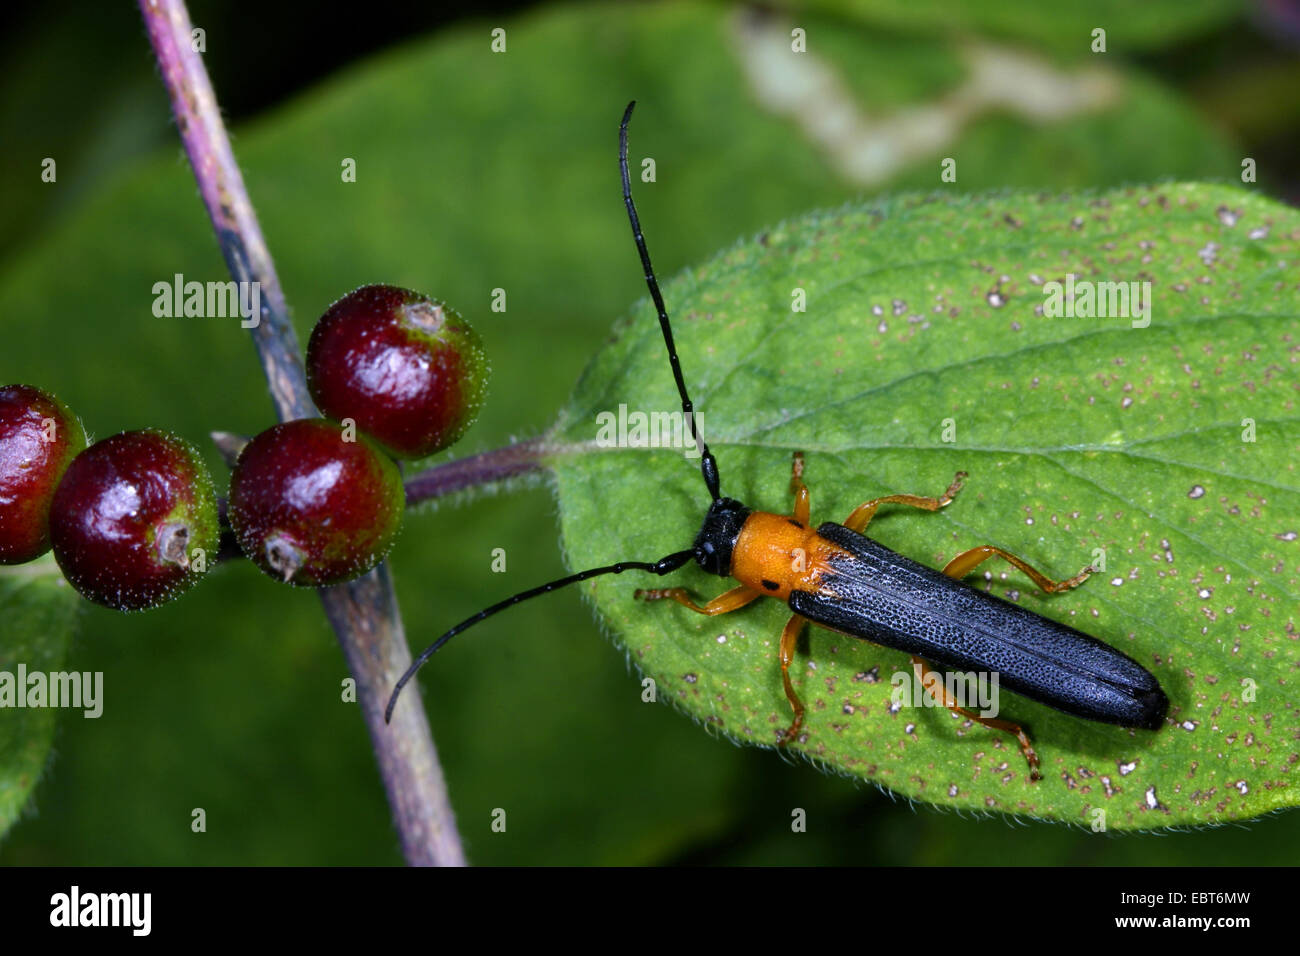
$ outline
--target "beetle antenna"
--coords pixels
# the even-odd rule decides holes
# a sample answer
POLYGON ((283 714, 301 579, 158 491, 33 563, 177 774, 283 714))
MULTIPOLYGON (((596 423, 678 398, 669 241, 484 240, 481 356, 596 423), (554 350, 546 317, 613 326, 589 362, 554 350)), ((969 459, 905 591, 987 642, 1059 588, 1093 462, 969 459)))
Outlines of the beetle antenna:
POLYGON ((453 637, 479 622, 501 611, 530 599, 601 575, 622 573, 629 570, 643 570, 662 576, 680 568, 694 556, 691 549, 672 554, 652 563, 646 562, 626 561, 573 574, 521 592, 478 612, 450 629, 425 649, 398 680, 391 695, 385 711, 385 722, 389 723, 401 691, 426 661, 453 637))
POLYGON ((619 142, 619 157, 624 201, 639 255, 644 269, 645 279, 656 308, 671 367, 681 399, 683 415, 689 424, 692 437, 701 455, 701 470, 709 492, 715 501, 720 497, 720 481, 716 461, 699 433, 693 407, 683 376, 668 315, 650 259, 631 192, 627 155, 628 126, 635 104, 634 100, 628 104, 620 125, 619 142))

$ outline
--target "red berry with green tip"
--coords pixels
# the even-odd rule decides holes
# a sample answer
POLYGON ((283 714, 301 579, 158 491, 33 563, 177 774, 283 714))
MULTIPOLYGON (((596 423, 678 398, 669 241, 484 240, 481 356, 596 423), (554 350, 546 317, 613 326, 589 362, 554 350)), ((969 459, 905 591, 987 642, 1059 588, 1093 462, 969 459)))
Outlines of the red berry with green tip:
POLYGON ((122 432, 92 445, 72 460, 55 495, 50 515, 50 532, 55 558, 68 581, 87 599, 116 610, 139 610, 161 605, 181 595, 201 579, 216 558, 219 542, 217 506, 212 480, 196 450, 185 440, 158 429, 122 432))
POLYGON ((0 388, 0 565, 21 563, 35 559, 50 549, 49 518, 51 504, 60 480, 74 457, 86 447, 86 437, 82 425, 67 407, 53 396, 32 386, 12 385, 0 388))
POLYGON ((336 420, 353 419, 358 427, 396 458, 421 458, 451 445, 471 426, 485 395, 488 366, 481 342, 473 328, 454 310, 417 293, 391 286, 373 285, 358 289, 331 305, 314 328, 307 350, 307 377, 312 398, 323 414, 336 420))
POLYGON ((357 431, 324 419, 305 419, 278 424, 256 436, 241 451, 232 473, 228 517, 243 552, 268 575, 298 586, 327 586, 359 577, 377 565, 389 551, 399 529, 406 500, 400 472, 390 458, 357 431))

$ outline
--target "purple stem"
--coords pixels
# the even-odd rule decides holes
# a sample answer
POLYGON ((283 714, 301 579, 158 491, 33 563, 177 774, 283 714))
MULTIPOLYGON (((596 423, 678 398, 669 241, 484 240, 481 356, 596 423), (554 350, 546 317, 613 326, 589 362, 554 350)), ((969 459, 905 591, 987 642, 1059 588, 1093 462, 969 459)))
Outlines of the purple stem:
POLYGON ((546 466, 544 460, 548 447, 542 440, 533 439, 442 464, 408 478, 404 483, 408 507, 462 490, 541 470, 546 466))
MULTIPOLYGON (((260 321, 251 330, 277 414, 282 421, 316 415, 307 390, 299 349, 279 280, 233 153, 202 58, 191 46, 192 23, 183 0, 139 0, 139 6, 163 79, 171 99, 176 123, 229 271, 237 282, 258 283, 262 306, 260 321)), ((411 687, 387 726, 382 715, 389 692, 411 660, 387 565, 381 565, 362 579, 318 592, 357 684, 357 692, 406 860, 413 865, 464 865, 465 859, 424 708, 415 687, 411 687)))

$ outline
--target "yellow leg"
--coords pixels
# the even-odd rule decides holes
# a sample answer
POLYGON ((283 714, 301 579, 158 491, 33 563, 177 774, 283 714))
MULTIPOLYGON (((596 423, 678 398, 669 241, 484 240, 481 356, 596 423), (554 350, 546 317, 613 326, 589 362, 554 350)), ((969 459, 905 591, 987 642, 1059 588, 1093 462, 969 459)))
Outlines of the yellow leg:
POLYGON ((953 558, 943 569, 944 574, 955 579, 963 578, 982 562, 995 555, 1001 557, 1030 577, 1040 589, 1048 593, 1056 593, 1076 587, 1088 578, 1095 569, 1089 565, 1076 575, 1063 581, 1053 581, 1018 557, 995 546, 985 545, 967 550, 953 558))
POLYGON ((649 589, 637 589, 634 593, 634 598, 643 599, 648 601, 670 599, 696 612, 710 616, 727 613, 744 607, 760 597, 762 593, 743 586, 741 586, 723 593, 702 607, 694 603, 687 590, 683 588, 649 589))
POLYGON ((794 658, 798 637, 807 620, 799 615, 792 615, 783 630, 780 645, 780 663, 785 693, 794 713, 793 722, 779 741, 779 746, 785 746, 796 739, 803 724, 805 710, 803 705, 793 688, 789 674, 789 667, 794 658))
POLYGON ((1018 740, 1021 752, 1029 764, 1031 781, 1036 781, 1041 779, 1039 758, 1033 748, 1029 737, 1020 725, 995 718, 986 718, 958 706, 956 700, 948 695, 947 690, 937 672, 927 670, 929 664, 921 658, 912 655, 911 660, 918 680, 936 700, 949 710, 984 726, 1014 735, 1018 740), (937 679, 933 685, 926 685, 927 674, 935 674, 937 679))
POLYGON ((843 525, 861 534, 871 521, 879 505, 889 503, 906 505, 930 511, 936 511, 950 504, 961 487, 963 480, 967 477, 967 473, 959 471, 946 491, 938 498, 903 494, 891 495, 869 500, 856 508, 845 521, 843 525))
POLYGON ((804 466, 803 452, 795 452, 792 458, 792 471, 790 483, 790 492, 795 498, 793 513, 794 519, 803 525, 808 526, 810 519, 810 493, 802 478, 804 466))

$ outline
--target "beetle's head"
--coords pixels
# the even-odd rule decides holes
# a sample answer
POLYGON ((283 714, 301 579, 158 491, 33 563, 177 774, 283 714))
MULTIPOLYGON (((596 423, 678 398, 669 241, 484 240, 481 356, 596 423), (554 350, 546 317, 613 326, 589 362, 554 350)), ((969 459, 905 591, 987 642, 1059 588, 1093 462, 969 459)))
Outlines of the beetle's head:
POLYGON ((733 551, 741 530, 751 511, 739 501, 724 497, 713 500, 693 545, 694 556, 701 569, 724 578, 730 575, 733 551))

